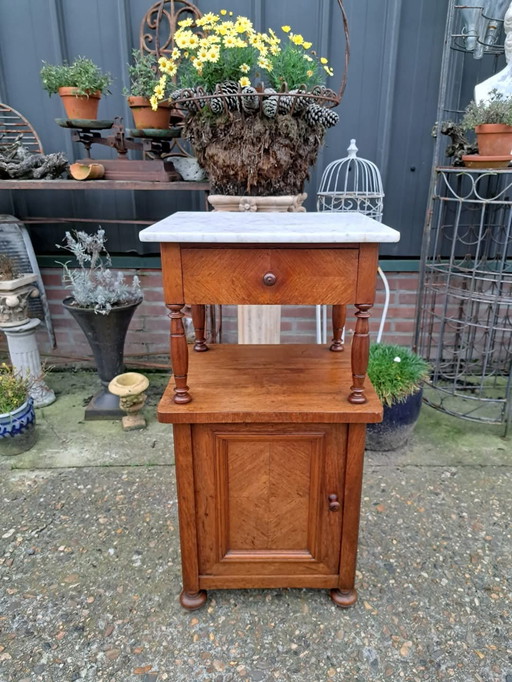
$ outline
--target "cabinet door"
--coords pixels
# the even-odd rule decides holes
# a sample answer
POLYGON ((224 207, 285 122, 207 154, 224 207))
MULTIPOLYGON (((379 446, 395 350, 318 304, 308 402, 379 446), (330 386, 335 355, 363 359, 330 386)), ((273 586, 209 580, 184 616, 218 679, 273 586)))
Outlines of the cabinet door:
POLYGON ((250 578, 259 577, 259 585, 280 586, 279 580, 261 581, 262 577, 306 576, 314 579, 285 583, 290 586, 314 586, 315 578, 337 575, 339 567, 343 501, 342 497, 347 426, 338 424, 309 425, 256 424, 216 425, 192 426, 197 531, 198 531, 199 576, 246 576, 247 582, 231 582, 231 586, 250 586, 250 578), (329 495, 336 495, 340 505, 333 505, 329 495))

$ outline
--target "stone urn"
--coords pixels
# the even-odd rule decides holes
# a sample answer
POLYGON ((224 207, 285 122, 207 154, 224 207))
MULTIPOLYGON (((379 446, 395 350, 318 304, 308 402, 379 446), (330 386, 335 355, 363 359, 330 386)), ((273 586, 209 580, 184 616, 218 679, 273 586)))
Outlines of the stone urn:
POLYGON ((0 327, 16 327, 24 324, 29 321, 28 310, 28 302, 30 298, 34 298, 39 296, 39 291, 34 283, 37 279, 37 275, 33 273, 20 274, 16 279, 4 280, 0 280, 0 327))
POLYGON ((149 380, 144 375, 134 372, 126 372, 115 377, 111 380, 108 387, 110 392, 120 398, 119 404, 121 409, 127 413, 122 419, 123 430, 127 431, 131 430, 142 429, 146 427, 146 422, 144 418, 140 413, 144 406, 147 396, 145 392, 149 385, 149 380))

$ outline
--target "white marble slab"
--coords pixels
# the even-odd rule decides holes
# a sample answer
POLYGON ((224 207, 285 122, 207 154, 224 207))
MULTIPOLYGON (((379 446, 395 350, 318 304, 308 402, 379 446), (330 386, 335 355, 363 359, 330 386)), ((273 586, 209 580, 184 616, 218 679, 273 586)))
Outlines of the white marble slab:
POLYGON ((314 212, 309 213, 207 212, 183 212, 176 213, 139 232, 139 237, 142 242, 207 243, 345 243, 385 243, 398 242, 400 238, 399 232, 360 213, 314 212))

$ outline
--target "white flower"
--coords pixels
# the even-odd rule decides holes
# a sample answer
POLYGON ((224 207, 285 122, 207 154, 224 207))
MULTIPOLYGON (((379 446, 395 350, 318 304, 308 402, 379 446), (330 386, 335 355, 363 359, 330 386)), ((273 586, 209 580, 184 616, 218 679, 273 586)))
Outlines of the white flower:
POLYGON ((400 363, 401 362, 401 358, 398 356, 397 356, 394 358, 394 362, 400 363))

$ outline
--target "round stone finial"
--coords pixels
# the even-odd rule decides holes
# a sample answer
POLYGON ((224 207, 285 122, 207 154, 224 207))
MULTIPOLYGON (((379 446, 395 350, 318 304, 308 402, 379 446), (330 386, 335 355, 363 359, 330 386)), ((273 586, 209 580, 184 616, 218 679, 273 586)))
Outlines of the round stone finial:
POLYGON ((137 395, 145 391, 149 385, 149 379, 140 373, 132 372, 128 372, 117 376, 112 379, 109 384, 109 391, 115 395, 122 397, 137 395))

